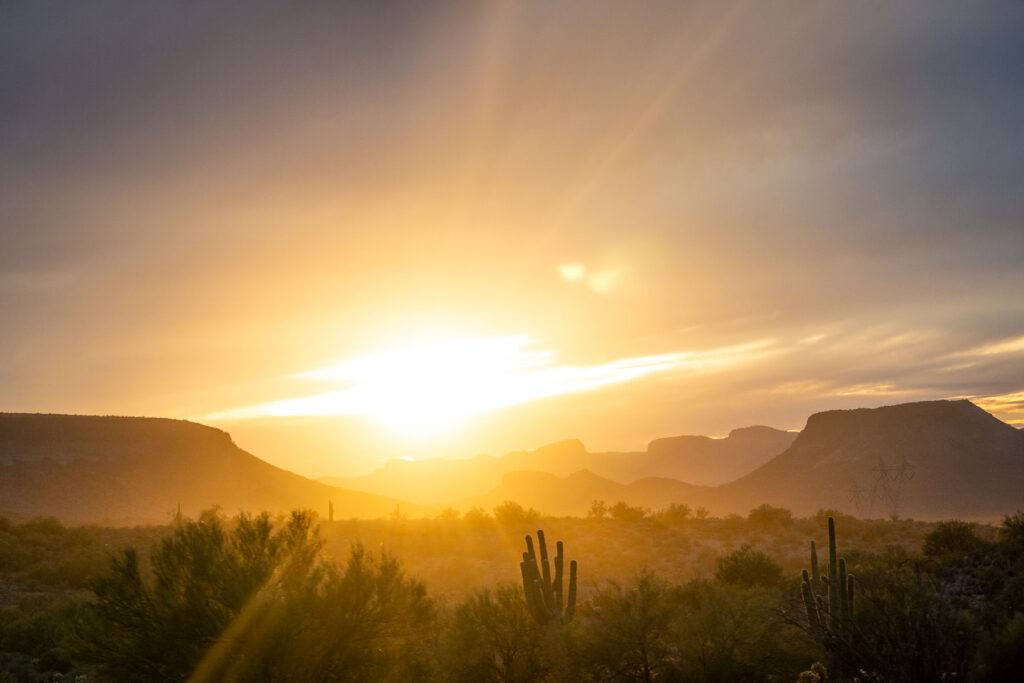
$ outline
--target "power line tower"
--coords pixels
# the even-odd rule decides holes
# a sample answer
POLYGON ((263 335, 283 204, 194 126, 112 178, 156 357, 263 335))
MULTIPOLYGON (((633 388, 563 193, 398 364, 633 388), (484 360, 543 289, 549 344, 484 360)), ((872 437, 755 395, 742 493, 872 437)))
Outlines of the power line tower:
POLYGON ((904 455, 899 464, 889 465, 880 457, 877 465, 872 469, 874 480, 871 495, 872 506, 877 500, 888 506, 891 515, 897 516, 902 502, 902 496, 906 484, 913 479, 916 469, 904 455))
POLYGON ((867 490, 858 483, 854 482, 847 490, 849 496, 848 500, 855 506, 858 516, 863 518, 870 517, 873 502, 868 496, 867 490))

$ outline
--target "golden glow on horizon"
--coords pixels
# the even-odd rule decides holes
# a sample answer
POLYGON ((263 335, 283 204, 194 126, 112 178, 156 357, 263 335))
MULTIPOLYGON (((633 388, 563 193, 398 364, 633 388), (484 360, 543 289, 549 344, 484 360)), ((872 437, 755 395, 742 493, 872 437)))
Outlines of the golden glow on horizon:
POLYGON ((1020 391, 1001 395, 989 396, 967 396, 961 397, 970 400, 982 409, 994 414, 1006 423, 1016 426, 1024 425, 1024 391, 1020 391))
POLYGON ((231 420, 276 417, 352 415, 369 417, 393 433, 413 438, 431 437, 451 431, 475 415, 558 395, 588 391, 672 370, 711 371, 769 353, 770 340, 697 352, 677 352, 622 359, 591 366, 555 365, 555 351, 534 349, 529 335, 430 340, 351 358, 332 366, 297 374, 299 378, 341 384, 340 388, 324 393, 285 399, 223 411, 205 416, 209 420, 231 420))

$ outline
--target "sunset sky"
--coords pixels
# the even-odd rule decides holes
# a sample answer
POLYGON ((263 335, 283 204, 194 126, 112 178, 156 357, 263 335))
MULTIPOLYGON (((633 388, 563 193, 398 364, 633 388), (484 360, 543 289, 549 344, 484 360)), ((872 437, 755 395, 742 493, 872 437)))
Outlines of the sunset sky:
POLYGON ((593 451, 642 449, 651 438, 688 433, 719 435, 752 423, 798 430, 813 411, 966 396, 1010 423, 1024 423, 1024 3, 646 2, 177 3, 173 2, 0 3, 0 411, 164 416, 197 420, 230 431, 238 445, 278 465, 311 475, 364 473, 387 457, 492 454, 578 437, 593 451))

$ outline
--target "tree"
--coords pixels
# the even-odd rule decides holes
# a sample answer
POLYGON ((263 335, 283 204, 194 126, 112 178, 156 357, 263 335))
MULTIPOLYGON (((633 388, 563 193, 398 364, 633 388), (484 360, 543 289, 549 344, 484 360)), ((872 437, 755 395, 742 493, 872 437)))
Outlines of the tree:
POLYGON ((611 517, 619 521, 628 522, 636 522, 644 519, 647 515, 649 511, 641 506, 632 506, 623 501, 619 501, 611 507, 610 511, 611 517))
POLYGON ((718 568, 715 574, 715 578, 723 583, 749 588, 756 586, 771 587, 780 585, 782 577, 782 570, 779 564, 770 556, 745 544, 741 548, 718 559, 718 568))
POLYGON ((486 589, 475 593, 456 608, 444 635, 442 648, 444 667, 451 681, 471 683, 492 681, 506 683, 541 680, 548 669, 544 661, 543 629, 530 615, 520 587, 514 584, 506 584, 494 590, 486 589))
POLYGON ((138 553, 129 547, 112 559, 109 573, 95 583, 96 602, 89 606, 77 629, 80 655, 101 665, 101 673, 115 680, 154 681, 194 681, 399 680, 418 677, 407 669, 426 659, 412 656, 434 611, 422 584, 405 577, 398 562, 387 555, 377 559, 355 545, 344 568, 320 560, 321 541, 310 512, 295 512, 276 529, 267 515, 241 515, 231 527, 215 512, 204 512, 198 521, 186 521, 152 553, 152 576, 144 578, 138 553))
POLYGON ((485 510, 479 507, 473 507, 466 511, 463 516, 464 521, 470 528, 484 528, 492 525, 494 520, 492 516, 488 514, 485 510))
POLYGON ((589 626, 579 634, 578 651, 583 665, 595 680, 634 681, 650 681, 671 678, 677 670, 677 654, 672 642, 671 626, 678 607, 677 591, 649 572, 643 572, 636 578, 632 587, 627 588, 614 583, 596 593, 582 611, 582 620, 589 626))
POLYGON ((524 509, 519 503, 509 500, 494 508, 493 513, 494 518, 499 524, 509 526, 520 525, 535 525, 541 516, 534 508, 524 509))
POLYGON ((422 583, 406 576, 398 560, 386 554, 376 557, 356 543, 344 565, 325 563, 302 585, 284 595, 266 595, 267 600, 254 600, 251 619, 241 621, 242 626, 222 650, 209 653, 196 680, 213 682, 233 679, 244 681, 400 681, 424 679, 428 671, 427 644, 431 636, 435 609, 422 583))
POLYGON ((666 522, 673 525, 679 525, 683 524, 689 520, 692 512, 691 506, 681 503, 673 503, 666 508, 659 512, 659 516, 666 522))
POLYGON ((751 510, 748 515, 748 520, 752 526, 760 529, 769 530, 780 530, 790 526, 793 522, 793 517, 791 511, 787 509, 779 507, 775 507, 768 504, 764 504, 751 510))
POLYGON ((307 575, 322 544, 313 526, 311 512, 294 512, 284 527, 275 531, 267 513, 258 516, 240 515, 230 530, 215 509, 203 512, 198 520, 185 522, 152 553, 152 581, 143 580, 137 551, 129 547, 111 559, 110 572, 93 584, 97 600, 87 609, 77 629, 79 649, 84 658, 101 664, 104 671, 115 678, 166 681, 184 680, 257 591, 274 580, 284 585, 300 582, 307 575))
POLYGON ((942 521, 924 537, 923 550, 925 556, 935 559, 947 560, 968 556, 981 546, 981 540, 975 535, 971 525, 960 520, 942 521))

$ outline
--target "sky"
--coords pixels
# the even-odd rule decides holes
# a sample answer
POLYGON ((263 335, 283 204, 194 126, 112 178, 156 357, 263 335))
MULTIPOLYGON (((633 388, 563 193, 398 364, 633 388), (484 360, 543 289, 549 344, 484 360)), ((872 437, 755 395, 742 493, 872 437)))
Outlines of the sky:
POLYGON ((312 476, 366 473, 386 458, 496 454, 578 437, 592 450, 641 450, 650 439, 677 434, 722 435, 752 423, 799 430, 814 411, 967 396, 1009 423, 1024 424, 1024 10, 1020 3, 668 2, 447 2, 171 3, 142 1, 85 3, 0 2, 0 411, 164 416, 197 420, 230 431, 238 445, 278 465, 312 476))

